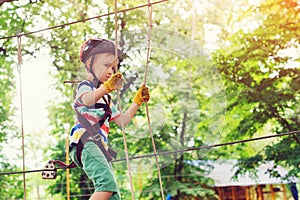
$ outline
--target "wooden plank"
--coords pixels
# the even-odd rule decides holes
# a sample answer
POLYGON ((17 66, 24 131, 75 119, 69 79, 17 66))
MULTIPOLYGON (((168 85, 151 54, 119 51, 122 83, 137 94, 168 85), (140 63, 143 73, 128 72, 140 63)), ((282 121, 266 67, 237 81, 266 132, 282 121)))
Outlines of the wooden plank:
POLYGON ((236 200, 235 187, 233 186, 231 186, 232 196, 232 200, 236 200))
POLYGON ((221 200, 223 199, 223 196, 222 191, 220 187, 217 188, 218 192, 218 199, 221 200))
POLYGON ((249 190, 249 186, 248 185, 245 189, 245 194, 246 200, 250 200, 249 190))
POLYGON ((262 189, 260 185, 258 185, 257 188, 258 196, 258 200, 264 200, 263 193, 262 189))

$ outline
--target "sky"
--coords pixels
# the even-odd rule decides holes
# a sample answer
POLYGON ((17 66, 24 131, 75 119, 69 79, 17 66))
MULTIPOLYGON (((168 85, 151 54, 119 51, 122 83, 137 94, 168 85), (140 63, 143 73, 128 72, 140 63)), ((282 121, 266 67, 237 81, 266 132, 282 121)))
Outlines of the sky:
MULTIPOLYGON (((49 87, 50 83, 49 68, 48 57, 44 54, 40 54, 38 58, 30 60, 26 62, 21 66, 22 72, 22 88, 23 110, 24 128, 26 132, 39 131, 46 128, 48 123, 47 116, 47 112, 46 107, 51 96, 51 88, 49 87)), ((17 98, 20 98, 19 94, 17 98)))
MULTIPOLYGON (((40 52, 36 54, 37 58, 23 59, 21 66, 21 77, 22 83, 20 86, 20 75, 17 69, 17 64, 14 71, 16 79, 16 95, 14 99, 14 105, 17 110, 15 118, 16 120, 16 125, 19 126, 19 135, 21 138, 22 132, 21 127, 22 125, 21 114, 23 114, 23 122, 25 143, 30 143, 26 145, 39 144, 45 144, 53 141, 54 139, 50 137, 47 126, 49 122, 47 117, 48 113, 46 107, 54 92, 50 86, 51 78, 49 74, 49 69, 50 63, 48 54, 44 49, 44 52, 40 52), (21 110, 20 87, 22 87, 22 109, 21 110)), ((17 138, 10 138, 11 142, 4 146, 4 151, 11 160, 14 163, 18 166, 22 167, 22 159, 17 155, 21 156, 21 145, 22 140, 17 138), (15 148, 17 143, 20 148, 15 148)), ((40 160, 33 154, 38 152, 42 156, 41 148, 35 151, 25 148, 25 157, 27 161, 25 163, 27 169, 33 169, 40 160), (35 157, 35 162, 28 161, 35 157)), ((43 158, 39 159, 43 161, 43 158)), ((38 167, 42 169, 42 166, 38 167)))

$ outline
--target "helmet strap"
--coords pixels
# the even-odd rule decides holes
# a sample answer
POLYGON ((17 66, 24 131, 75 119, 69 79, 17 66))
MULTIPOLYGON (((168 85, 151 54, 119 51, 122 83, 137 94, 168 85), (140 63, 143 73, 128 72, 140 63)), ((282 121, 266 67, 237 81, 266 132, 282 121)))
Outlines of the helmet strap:
POLYGON ((88 69, 91 74, 92 74, 93 78, 93 82, 97 89, 99 87, 101 83, 96 76, 92 67, 95 59, 95 55, 92 55, 90 65, 88 69))

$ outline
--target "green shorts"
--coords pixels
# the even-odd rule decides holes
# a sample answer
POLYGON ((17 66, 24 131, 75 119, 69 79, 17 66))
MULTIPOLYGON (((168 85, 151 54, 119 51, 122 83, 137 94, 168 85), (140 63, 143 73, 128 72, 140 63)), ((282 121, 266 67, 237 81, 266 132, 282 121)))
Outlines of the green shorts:
MULTIPOLYGON (((118 186, 112 168, 111 163, 108 162, 99 147, 92 141, 87 141, 82 151, 82 168, 88 177, 93 183, 95 188, 95 192, 113 192, 113 194, 110 198, 110 200, 120 200, 120 194, 118 186)), ((71 150, 70 155, 71 159, 75 162, 77 166, 81 166, 80 165, 77 159, 76 153, 76 149, 74 146, 71 150)))

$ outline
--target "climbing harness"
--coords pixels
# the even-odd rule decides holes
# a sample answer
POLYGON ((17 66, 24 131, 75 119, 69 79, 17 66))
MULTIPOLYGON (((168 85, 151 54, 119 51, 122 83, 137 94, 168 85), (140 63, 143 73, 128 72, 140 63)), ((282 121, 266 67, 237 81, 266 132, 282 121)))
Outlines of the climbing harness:
POLYGON ((81 137, 78 144, 76 146, 77 149, 76 154, 79 163, 82 165, 81 160, 81 154, 85 143, 89 140, 91 140, 95 142, 102 152, 106 158, 108 162, 112 161, 114 157, 114 159, 116 159, 116 155, 117 153, 115 151, 108 147, 108 150, 104 147, 101 135, 97 132, 102 130, 99 128, 102 126, 106 119, 109 119, 111 115, 111 111, 109 106, 107 103, 104 109, 105 113, 103 117, 99 122, 92 125, 76 110, 77 114, 77 117, 79 122, 86 130, 81 137))
MULTIPOLYGON (((99 103, 94 104, 95 108, 103 108, 105 112, 103 117, 99 121, 93 125, 85 118, 82 115, 76 108, 79 106, 75 104, 75 108, 77 116, 78 121, 82 127, 86 130, 82 135, 79 140, 78 144, 72 144, 69 149, 76 148, 76 156, 80 166, 82 166, 81 157, 82 151, 87 141, 93 141, 100 149, 104 155, 108 162, 110 162, 114 159, 116 159, 117 154, 114 150, 109 147, 106 149, 103 143, 103 139, 99 133, 101 127, 105 121, 110 119, 112 113, 110 107, 110 95, 106 95, 108 96, 108 100, 103 97, 105 104, 99 103)), ((45 171, 42 171, 42 179, 56 179, 56 172, 55 163, 67 169, 70 168, 76 168, 76 163, 72 162, 68 165, 61 161, 57 160, 51 160, 46 164, 45 171)), ((88 81, 84 81, 77 87, 81 87, 83 85, 87 85, 93 89, 93 83, 88 81)))

